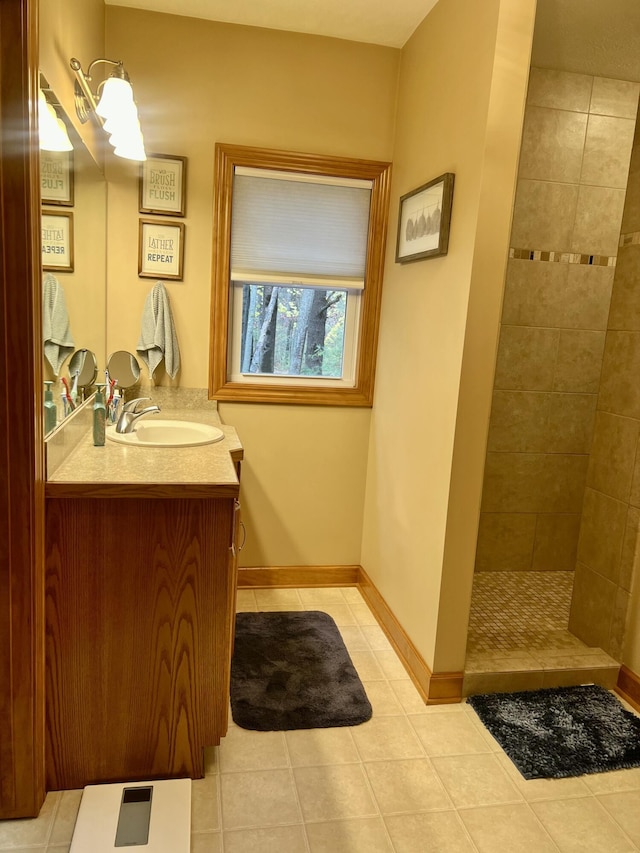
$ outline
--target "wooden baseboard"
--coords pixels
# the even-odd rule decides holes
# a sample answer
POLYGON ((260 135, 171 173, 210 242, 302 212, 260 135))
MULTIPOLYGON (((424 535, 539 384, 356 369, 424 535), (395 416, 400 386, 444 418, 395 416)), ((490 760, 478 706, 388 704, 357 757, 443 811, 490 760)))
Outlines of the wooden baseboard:
POLYGON ((389 640, 426 704, 435 704, 456 703, 462 700, 463 672, 432 673, 428 666, 375 586, 364 570, 360 567, 358 587, 389 640))
POLYGON ((360 565, 352 566, 295 566, 273 567, 240 567, 238 571, 238 588, 301 587, 326 586, 356 586, 359 581, 360 565))
POLYGON ((625 700, 637 710, 640 711, 640 676, 631 670, 623 664, 620 668, 616 690, 625 700))

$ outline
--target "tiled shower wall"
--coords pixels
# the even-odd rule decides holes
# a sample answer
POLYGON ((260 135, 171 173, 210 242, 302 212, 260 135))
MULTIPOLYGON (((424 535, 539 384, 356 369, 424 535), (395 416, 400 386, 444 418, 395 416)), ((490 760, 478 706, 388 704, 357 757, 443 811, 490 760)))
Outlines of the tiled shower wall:
POLYGON ((639 84, 543 69, 531 68, 494 387, 476 564, 476 571, 574 571, 582 508, 593 433, 609 310, 638 99, 639 84))
POLYGON ((590 645, 599 646, 620 661, 633 574, 635 566, 640 517, 640 457, 638 453, 638 440, 640 433, 640 133, 636 130, 623 217, 621 235, 606 336, 603 367, 597 406, 595 432, 587 478, 573 597, 569 626, 571 631, 590 645))

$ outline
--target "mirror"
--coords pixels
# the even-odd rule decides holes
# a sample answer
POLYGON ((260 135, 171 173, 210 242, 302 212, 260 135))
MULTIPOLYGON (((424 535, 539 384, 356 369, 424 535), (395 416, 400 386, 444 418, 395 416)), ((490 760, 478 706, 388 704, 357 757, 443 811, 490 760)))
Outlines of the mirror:
POLYGON ((136 358, 130 352, 121 350, 113 353, 109 358, 107 364, 107 369, 111 379, 117 380, 118 387, 122 389, 128 389, 138 384, 140 376, 140 366, 136 358))
POLYGON ((77 373, 77 386, 83 390, 93 385, 97 376, 97 362, 95 353, 86 349, 82 349, 76 351, 71 357, 69 364, 69 372, 74 381, 77 373))
MULTIPOLYGON (((106 353, 106 186, 105 177, 66 115, 45 77, 41 73, 40 84, 45 96, 65 125, 73 147, 72 153, 61 152, 57 158, 48 152, 41 152, 41 178, 43 257, 43 284, 47 298, 43 302, 43 350, 51 350, 51 342, 58 333, 64 340, 64 352, 58 352, 57 359, 44 358, 43 380, 54 380, 56 400, 62 391, 61 380, 63 376, 71 385, 76 369, 81 371, 77 386, 85 388, 94 382, 99 364, 104 364, 106 353), (55 236, 60 236, 64 241, 62 250, 56 247, 55 236)), ((63 418, 62 406, 58 412, 58 421, 63 418)))

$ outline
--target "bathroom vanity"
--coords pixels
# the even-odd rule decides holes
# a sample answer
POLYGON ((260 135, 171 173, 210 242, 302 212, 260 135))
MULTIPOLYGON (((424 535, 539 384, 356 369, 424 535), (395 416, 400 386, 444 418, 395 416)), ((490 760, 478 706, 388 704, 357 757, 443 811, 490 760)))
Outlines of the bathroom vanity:
POLYGON ((203 422, 219 426, 226 433, 223 441, 198 447, 132 447, 107 441, 104 447, 94 447, 88 430, 70 454, 48 477, 46 485, 46 744, 47 789, 52 790, 79 788, 91 783, 188 776, 195 779, 204 775, 203 747, 217 745, 227 729, 231 650, 234 629, 241 446, 232 427, 221 426, 216 410, 165 410, 161 417, 203 422))

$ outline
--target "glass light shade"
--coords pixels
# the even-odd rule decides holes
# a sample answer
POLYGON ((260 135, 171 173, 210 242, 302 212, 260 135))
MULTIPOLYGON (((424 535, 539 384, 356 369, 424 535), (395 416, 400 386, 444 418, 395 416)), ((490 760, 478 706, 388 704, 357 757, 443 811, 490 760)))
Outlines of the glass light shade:
POLYGON ((116 147, 114 149, 114 154, 124 159, 128 159, 138 161, 144 161, 147 159, 142 138, 141 136, 139 140, 130 142, 124 142, 116 147))
POLYGON ((141 161, 146 160, 143 138, 138 121, 135 125, 130 127, 125 130, 121 129, 110 137, 109 141, 114 147, 114 154, 125 159, 141 161))
POLYGON ((132 102, 130 106, 128 106, 109 117, 103 126, 104 131, 111 136, 120 132, 131 133, 134 127, 136 132, 140 132, 140 126, 136 104, 132 102))
POLYGON ((39 136, 39 145, 42 150, 55 151, 69 151, 73 149, 65 124, 57 115, 52 105, 47 102, 43 92, 40 89, 39 96, 39 109, 38 114, 39 136))
POLYGON ((113 77, 109 77, 105 82, 102 89, 101 97, 96 109, 97 114, 106 119, 118 114, 122 110, 129 108, 134 105, 132 88, 129 82, 121 78, 113 77))

